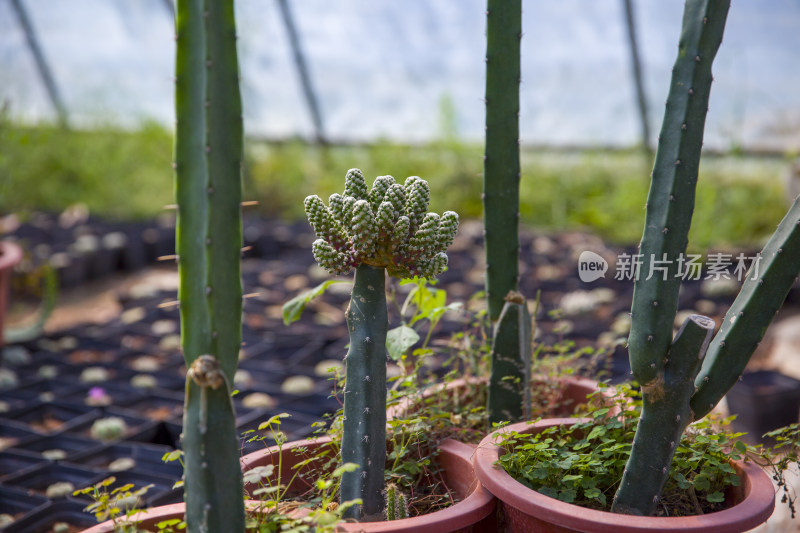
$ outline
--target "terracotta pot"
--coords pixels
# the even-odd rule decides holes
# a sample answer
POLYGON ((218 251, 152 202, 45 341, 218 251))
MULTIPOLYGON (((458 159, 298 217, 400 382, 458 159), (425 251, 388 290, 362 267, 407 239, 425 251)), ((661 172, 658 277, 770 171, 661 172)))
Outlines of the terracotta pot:
POLYGON ((0 347, 4 346, 3 332, 5 325, 5 318, 7 307, 10 282, 14 266, 20 262, 23 256, 22 249, 14 243, 7 241, 0 241, 0 347))
MULTIPOLYGON (((483 489, 475 476, 471 460, 475 447, 449 439, 441 443, 438 459, 444 471, 445 482, 460 501, 451 507, 427 515, 389 522, 351 523, 339 525, 338 531, 349 533, 363 532, 370 533, 407 532, 412 533, 492 533, 496 532, 495 498, 483 489)), ((280 453, 276 446, 246 455, 240 460, 244 472, 257 467, 277 463, 280 456, 283 481, 291 492, 301 492, 311 487, 308 481, 298 476, 289 482, 295 472, 294 466, 311 456, 322 447, 329 445, 329 438, 287 442, 280 453), (299 447, 306 448, 304 453, 294 452, 299 447)), ((132 519, 140 522, 139 528, 148 531, 158 531, 156 523, 173 518, 183 519, 185 514, 185 503, 180 503, 153 508, 136 514, 132 519)), ((83 533, 113 533, 113 523, 104 522, 83 533)), ((263 502, 248 500, 245 505, 253 512, 257 512, 263 502)), ((244 489, 250 494, 259 486, 247 484, 244 489)), ((306 471, 314 467, 313 462, 302 469, 306 471)))
POLYGON ((494 444, 497 435, 505 432, 534 433, 555 425, 574 424, 577 419, 548 419, 533 423, 521 423, 508 426, 486 437, 481 443, 473 458, 477 475, 486 488, 500 500, 508 531, 512 533, 577 532, 589 532, 639 533, 657 531, 720 533, 734 533, 749 530, 766 521, 774 510, 775 492, 769 477, 759 468, 751 463, 733 463, 742 479, 742 484, 727 494, 728 501, 735 504, 725 510, 703 515, 680 517, 648 517, 625 515, 588 509, 565 503, 537 492, 516 481, 499 466, 495 464, 499 457, 500 448, 494 444))
MULTIPOLYGON (((478 482, 472 466, 472 456, 476 447, 450 439, 440 442, 438 460, 444 472, 444 481, 460 501, 455 505, 437 512, 411 518, 386 522, 353 523, 341 524, 337 531, 345 532, 386 533, 390 532, 439 533, 455 532, 472 533, 492 533, 496 531, 495 500, 478 482)), ((292 466, 308 458, 322 447, 329 445, 331 439, 322 438, 311 440, 293 442, 284 446, 282 456, 282 473, 287 484, 294 471, 292 466), (291 448, 306 447, 306 452, 301 454, 295 453, 291 448)), ((241 460, 243 471, 270 464, 276 464, 279 456, 276 447, 245 455, 241 460)), ((307 480, 296 477, 289 487, 289 491, 302 491, 310 487, 307 480)), ((246 485, 245 489, 250 493, 257 487, 246 485)), ((314 464, 309 464, 306 469, 313 468, 314 464)))

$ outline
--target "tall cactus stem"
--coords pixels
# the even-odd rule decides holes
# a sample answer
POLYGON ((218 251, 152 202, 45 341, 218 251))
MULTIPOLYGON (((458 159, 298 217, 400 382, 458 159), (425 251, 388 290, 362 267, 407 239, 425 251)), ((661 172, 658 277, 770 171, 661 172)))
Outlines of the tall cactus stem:
POLYGON ((519 147, 519 103, 521 16, 521 0, 487 0, 487 35, 485 100, 486 114, 485 149, 483 198, 486 257, 486 286, 489 315, 492 322, 497 321, 504 306, 504 298, 509 291, 517 290, 518 280, 519 239, 518 234, 520 170, 519 147))
POLYGON ((679 256, 685 252, 694 204, 695 190, 698 175, 704 127, 712 79, 711 66, 722 39, 730 0, 687 0, 685 8, 678 56, 675 63, 649 191, 645 224, 640 250, 642 261, 635 283, 632 310, 632 325, 629 340, 630 363, 634 378, 643 385, 657 378, 661 370, 661 362, 669 349, 672 337, 673 320, 678 308, 678 294, 681 280, 678 274, 679 256))
POLYGON ((346 512, 347 517, 370 521, 382 520, 384 508, 383 494, 386 453, 386 351, 385 344, 388 326, 385 291, 385 269, 360 264, 356 269, 354 284, 346 316, 350 337, 350 344, 346 359, 346 373, 344 399, 344 414, 342 444, 342 461, 359 465, 357 469, 342 476, 340 493, 342 502, 362 498, 362 505, 350 507, 346 512))
POLYGON ((719 331, 709 347, 707 356, 700 371, 695 380, 697 391, 692 399, 691 404, 695 420, 705 416, 737 381, 765 333, 768 326, 785 299, 800 270, 800 197, 798 197, 767 243, 747 276, 739 293, 726 314, 719 331))
POLYGON ((659 496, 668 477, 669 467, 683 432, 692 419, 689 403, 694 390, 694 377, 699 369, 715 328, 713 319, 699 315, 691 315, 684 323, 675 338, 660 374, 643 389, 643 405, 629 460, 626 466, 620 487, 615 496, 612 508, 613 512, 648 516, 655 510, 659 496))
POLYGON ((240 274, 241 225, 240 210, 242 192, 241 185, 242 129, 233 1, 178 0, 176 15, 177 58, 176 63, 176 87, 175 188, 178 206, 177 251, 179 258, 181 332, 183 353, 189 370, 187 377, 183 429, 183 446, 185 454, 185 490, 187 527, 189 531, 245 531, 239 444, 236 436, 235 415, 230 397, 241 337, 242 292, 240 274))
POLYGON ((526 403, 530 396, 526 393, 530 386, 531 344, 531 317, 524 297, 520 294, 512 291, 507 295, 505 304, 494 330, 492 349, 492 365, 488 395, 489 423, 497 423, 503 421, 518 421, 524 418, 529 407, 526 403))

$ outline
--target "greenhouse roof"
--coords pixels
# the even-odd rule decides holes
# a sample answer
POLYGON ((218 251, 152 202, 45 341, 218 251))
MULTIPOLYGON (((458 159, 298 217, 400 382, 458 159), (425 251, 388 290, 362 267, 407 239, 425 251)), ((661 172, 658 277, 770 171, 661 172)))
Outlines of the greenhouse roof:
MULTIPOLYGON (((451 136, 474 140, 482 138, 485 40, 485 1, 473 0, 297 0, 286 3, 307 68, 309 84, 319 107, 321 135, 335 142, 361 142, 382 139, 417 142, 451 136)), ((0 0, 0 98, 11 117, 25 121, 52 120, 57 116, 15 6, 23 6, 71 125, 91 126, 115 123, 134 125, 149 120, 172 124, 173 18, 170 0, 0 0)), ((555 146, 622 146, 638 143, 640 132, 623 0, 562 0, 523 3, 521 131, 522 143, 555 146)), ((740 147, 753 150, 798 151, 800 142, 800 4, 791 0, 739 0, 731 6, 726 36, 714 66, 715 78, 705 144, 720 149, 740 147)), ((315 124, 303 89, 280 0, 240 0, 236 2, 246 130, 250 135, 270 138, 315 137, 315 124)), ((679 33, 683 1, 633 0, 634 16, 653 143, 657 134, 679 33)))

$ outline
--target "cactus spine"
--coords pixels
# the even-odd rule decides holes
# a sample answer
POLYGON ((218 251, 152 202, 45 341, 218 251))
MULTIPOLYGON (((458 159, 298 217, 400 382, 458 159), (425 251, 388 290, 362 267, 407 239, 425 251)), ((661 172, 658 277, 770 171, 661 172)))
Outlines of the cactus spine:
POLYGON ((241 337, 242 292, 240 275, 241 221, 240 215, 241 187, 242 128, 233 1, 178 0, 176 16, 176 138, 175 142, 176 194, 178 206, 177 244, 180 282, 179 292, 183 354, 188 367, 183 428, 183 443, 185 455, 185 490, 187 527, 189 531, 244 531, 243 488, 230 386, 236 368, 241 337))
POLYGON ((685 8, 681 38, 654 167, 641 246, 642 261, 635 285, 629 346, 631 366, 634 377, 642 385, 643 407, 631 454, 612 508, 614 512, 648 515, 654 510, 666 479, 676 444, 689 423, 706 415, 738 379, 772 318, 778 310, 800 269, 800 254, 788 252, 800 247, 800 203, 796 201, 762 252, 762 261, 750 273, 715 337, 713 320, 696 315, 689 317, 673 340, 672 327, 677 308, 680 283, 679 256, 685 252, 694 202, 705 118, 712 79, 711 64, 721 43, 730 0, 688 0, 685 8))
POLYGON ((342 452, 342 461, 360 465, 355 471, 343 473, 340 489, 341 503, 360 498, 363 504, 348 508, 346 516, 367 521, 381 520, 384 515, 383 487, 386 456, 386 338, 388 326, 385 293, 385 273, 398 277, 433 277, 445 270, 447 263, 446 248, 452 243, 458 227, 458 215, 450 210, 442 214, 428 213, 429 189, 427 182, 418 177, 409 177, 402 186, 390 176, 377 177, 369 192, 361 170, 351 169, 346 175, 344 193, 331 195, 327 206, 316 194, 305 198, 305 212, 318 238, 313 244, 313 253, 318 263, 333 274, 345 274, 355 268, 355 279, 347 314, 350 344, 346 358, 342 452))
POLYGON ((525 341, 520 336, 518 308, 504 313, 505 299, 510 292, 518 289, 519 240, 518 235, 520 174, 519 139, 519 100, 521 20, 521 0, 487 0, 487 36, 485 101, 486 115, 483 200, 486 255, 486 287, 489 316, 492 321, 508 322, 496 324, 495 334, 502 336, 493 342, 503 353, 492 352, 492 370, 488 406, 490 421, 510 420, 505 415, 511 413, 522 413, 523 391, 527 386, 526 377, 530 362, 525 352, 518 351, 525 341), (520 383, 518 387, 509 388, 509 383, 520 383))

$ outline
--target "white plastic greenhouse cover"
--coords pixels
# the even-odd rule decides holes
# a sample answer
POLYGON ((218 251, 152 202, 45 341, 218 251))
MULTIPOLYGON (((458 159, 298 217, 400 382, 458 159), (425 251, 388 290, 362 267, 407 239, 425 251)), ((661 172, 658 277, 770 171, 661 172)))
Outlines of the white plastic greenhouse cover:
MULTIPOLYGON (((454 133, 465 139, 480 140, 483 130, 485 0, 289 0, 321 112, 326 137, 334 141, 358 142, 385 139, 418 142, 454 133), (443 109, 452 108, 451 127, 443 126, 443 109)), ((521 133, 523 143, 562 146, 631 145, 640 137, 622 0, 524 0, 522 48, 521 133)), ((166 0, 19 0, 24 5, 73 125, 117 124, 135 125, 147 119, 172 124, 173 24, 166 0)), ((800 4, 795 0, 733 0, 725 38, 714 67, 715 80, 707 125, 706 145, 722 149, 738 146, 758 150, 800 150, 800 4)), ((273 138, 312 137, 314 132, 277 0, 236 0, 246 129, 249 135, 273 138)), ((676 49, 683 4, 680 0, 633 0, 652 137, 657 135, 676 49)), ((10 0, 0 0, 0 98, 13 118, 27 121, 52 120, 56 116, 10 0)))

